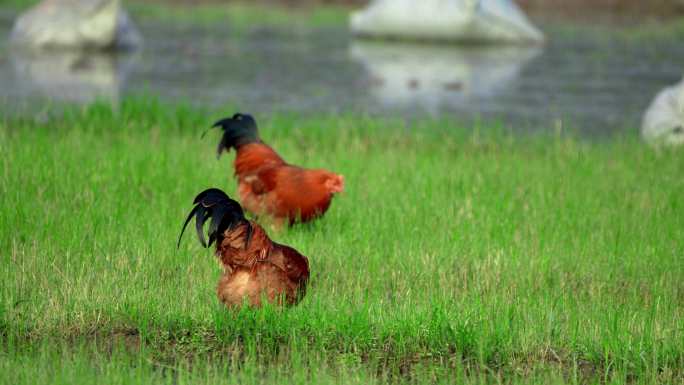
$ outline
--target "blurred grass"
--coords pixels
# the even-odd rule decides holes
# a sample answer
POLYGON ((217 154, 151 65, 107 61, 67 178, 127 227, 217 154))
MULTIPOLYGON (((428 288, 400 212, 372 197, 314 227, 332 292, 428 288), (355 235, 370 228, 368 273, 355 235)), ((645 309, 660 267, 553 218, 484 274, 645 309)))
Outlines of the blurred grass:
MULTIPOLYGON (((684 17, 663 20, 651 19, 628 23, 609 22, 605 23, 594 23, 570 21, 558 21, 542 23, 541 28, 550 35, 550 39, 565 41, 579 40, 584 41, 588 38, 599 44, 656 44, 656 45, 671 44, 684 38, 684 17)), ((665 45, 661 48, 663 51, 663 55, 667 55, 670 48, 665 45)))
POLYGON ((602 143, 588 143, 562 136, 513 137, 492 127, 464 127, 448 120, 405 121, 348 116, 300 117, 282 114, 260 120, 262 137, 292 163, 333 169, 346 175, 348 192, 336 199, 324 220, 272 234, 275 240, 294 246, 310 258, 313 277, 306 299, 296 308, 226 311, 214 296, 219 270, 211 254, 188 236, 177 252, 174 243, 194 195, 212 185, 234 194, 230 154, 216 161, 214 150, 218 131, 201 140, 199 133, 220 116, 188 107, 168 107, 152 101, 126 101, 117 113, 104 104, 71 110, 48 119, 4 118, 0 123, 0 290, 0 371, 17 373, 20 383, 33 383, 36 376, 48 382, 85 383, 98 372, 113 382, 127 382, 136 375, 144 382, 254 382, 263 374, 268 382, 331 382, 342 377, 350 383, 447 381, 537 383, 542 382, 681 383, 684 364, 684 204, 684 153, 675 149, 651 149, 632 136, 602 143))
MULTIPOLYGON (((227 24, 238 30, 247 29, 251 27, 273 26, 278 27, 314 27, 336 25, 347 25, 349 12, 354 9, 347 5, 325 4, 327 5, 289 6, 283 3, 279 4, 240 1, 234 2, 179 3, 154 1, 135 0, 123 2, 123 6, 132 16, 136 21, 160 21, 172 23, 211 24, 227 24)), ((0 7, 11 8, 21 10, 31 7, 39 2, 34 0, 3 0, 0 7)))
MULTIPOLYGON (((208 25, 225 24, 237 32, 267 27, 296 29, 300 28, 335 27, 347 27, 349 14, 361 6, 343 2, 329 3, 303 2, 303 4, 283 2, 279 3, 235 1, 222 2, 218 1, 196 2, 152 0, 124 0, 124 6, 137 22, 165 22, 177 24, 208 25)), ((604 9, 597 14, 603 15, 605 19, 592 20, 597 17, 594 9, 587 8, 583 3, 585 10, 574 11, 580 14, 585 13, 590 16, 588 21, 575 17, 561 17, 551 12, 541 12, 535 21, 552 40, 559 39, 565 40, 588 35, 598 41, 606 43, 630 43, 639 44, 654 41, 664 41, 684 38, 684 17, 674 16, 664 18, 655 16, 628 18, 629 22, 621 20, 621 12, 610 13, 604 9)), ((4 0, 0 7, 22 10, 39 2, 35 0, 4 0)))
POLYGON ((188 22, 192 23, 209 24, 225 23, 238 30, 253 27, 275 26, 300 27, 313 27, 335 25, 346 25, 350 9, 349 7, 334 5, 303 7, 289 7, 284 5, 232 2, 224 4, 168 5, 140 1, 128 3, 128 7, 135 18, 145 20, 161 20, 179 23, 188 22))

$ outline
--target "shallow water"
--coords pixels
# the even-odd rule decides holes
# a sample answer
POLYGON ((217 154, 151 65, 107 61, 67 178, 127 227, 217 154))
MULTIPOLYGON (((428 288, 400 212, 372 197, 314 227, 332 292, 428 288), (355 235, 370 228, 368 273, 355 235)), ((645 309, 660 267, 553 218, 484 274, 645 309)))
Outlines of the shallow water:
MULTIPOLYGON (((555 130, 559 125, 589 136, 602 136, 613 133, 638 130, 644 111, 660 89, 680 81, 683 71, 684 47, 674 39, 650 40, 623 39, 583 31, 578 27, 576 33, 545 28, 550 43, 542 47, 528 48, 431 46, 423 44, 405 44, 354 41, 344 27, 289 30, 257 27, 240 34, 224 25, 169 25, 159 22, 138 22, 145 39, 144 49, 132 54, 27 54, 9 50, 5 37, 0 44, 0 109, 17 113, 32 113, 55 101, 86 103, 95 99, 111 100, 113 104, 130 95, 153 95, 168 101, 186 101, 214 108, 238 109, 259 115, 275 111, 303 113, 351 112, 364 114, 419 117, 428 115, 456 117, 461 120, 494 120, 515 131, 555 130)), ((14 14, 0 12, 0 36, 8 36, 14 14)))

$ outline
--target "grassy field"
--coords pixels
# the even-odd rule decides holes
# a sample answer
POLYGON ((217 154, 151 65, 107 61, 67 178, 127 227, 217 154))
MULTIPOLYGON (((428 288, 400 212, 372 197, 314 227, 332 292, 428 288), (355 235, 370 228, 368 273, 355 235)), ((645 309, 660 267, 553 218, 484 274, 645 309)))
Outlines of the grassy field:
POLYGON ((334 169, 346 175, 348 192, 336 199, 324 220, 272 233, 275 240, 292 245, 311 258, 312 282, 306 298, 297 308, 227 311, 213 295, 220 271, 212 255, 191 236, 176 251, 175 241, 194 194, 212 185, 234 193, 230 153, 217 162, 214 152, 218 131, 201 140, 200 133, 221 114, 140 101, 126 102, 117 113, 101 104, 40 120, 0 120, 0 367, 0 383, 191 383, 401 383, 450 382, 477 383, 681 383, 684 379, 684 153, 673 149, 649 149, 636 136, 589 144, 566 136, 514 137, 495 127, 466 127, 450 121, 405 121, 348 116, 303 117, 280 115, 261 120, 262 136, 293 163, 334 169))
MULTIPOLYGON (((301 27, 312 27, 336 25, 347 26, 349 13, 354 9, 348 5, 335 4, 301 6, 297 7, 289 6, 285 3, 257 3, 250 1, 211 2, 198 4, 194 2, 173 2, 137 0, 125 1, 123 5, 131 14, 134 19, 140 21, 160 21, 177 24, 191 23, 196 24, 221 24, 228 25, 238 31, 264 26, 296 28, 301 27)), ((26 9, 37 4, 39 0, 4 0, 0 4, 0 9, 14 9, 18 11, 26 9)))

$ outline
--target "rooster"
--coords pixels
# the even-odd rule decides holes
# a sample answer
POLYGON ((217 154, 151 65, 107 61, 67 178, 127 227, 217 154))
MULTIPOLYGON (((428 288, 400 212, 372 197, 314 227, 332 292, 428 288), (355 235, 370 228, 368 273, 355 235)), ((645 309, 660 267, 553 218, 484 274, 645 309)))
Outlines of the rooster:
POLYGON ((184 223, 178 242, 179 247, 184 231, 194 215, 198 237, 201 244, 206 247, 216 244, 216 254, 225 270, 217 287, 217 296, 227 307, 237 307, 245 303, 257 307, 261 306, 264 300, 272 303, 293 305, 299 302, 305 293, 309 275, 308 259, 293 248, 272 241, 261 226, 255 222, 247 220, 239 203, 229 197, 221 190, 214 188, 201 192, 194 200, 194 206, 184 223), (208 231, 208 245, 205 239, 204 224, 211 219, 208 231))
POLYGON ((216 156, 220 157, 223 151, 228 152, 232 147, 237 151, 234 163, 235 175, 238 181, 238 193, 243 206, 255 215, 269 214, 278 222, 287 221, 290 225, 296 222, 307 222, 324 214, 328 209, 334 195, 344 190, 344 176, 322 169, 307 169, 289 164, 269 146, 260 140, 255 120, 251 115, 236 113, 230 118, 221 119, 211 127, 220 127, 223 131, 223 135, 218 145, 216 156))

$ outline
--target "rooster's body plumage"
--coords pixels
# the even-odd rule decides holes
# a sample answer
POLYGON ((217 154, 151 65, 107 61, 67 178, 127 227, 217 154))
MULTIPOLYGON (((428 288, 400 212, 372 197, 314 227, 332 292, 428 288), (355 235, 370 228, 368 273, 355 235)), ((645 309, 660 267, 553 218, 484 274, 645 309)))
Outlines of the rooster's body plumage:
POLYGON ((243 206, 249 211, 257 215, 266 214, 278 220, 286 220, 291 224, 298 221, 306 222, 322 215, 327 211, 335 194, 344 191, 344 177, 324 169, 307 169, 286 163, 274 150, 259 139, 255 121, 250 115, 236 114, 231 118, 223 119, 213 126, 223 128, 224 134, 218 146, 218 155, 233 148, 237 151, 234 163, 235 175, 238 181, 238 193, 243 206))
POLYGON ((261 307, 263 300, 273 303, 294 305, 304 296, 309 276, 308 259, 293 248, 273 242, 258 223, 246 219, 240 205, 218 189, 209 189, 199 194, 195 199, 195 206, 186 220, 179 238, 179 242, 189 221, 195 216, 198 236, 201 243, 206 246, 203 228, 205 222, 211 218, 209 230, 209 246, 216 242, 216 253, 225 271, 219 282, 216 292, 219 298, 227 307, 236 307, 245 303, 261 307))

